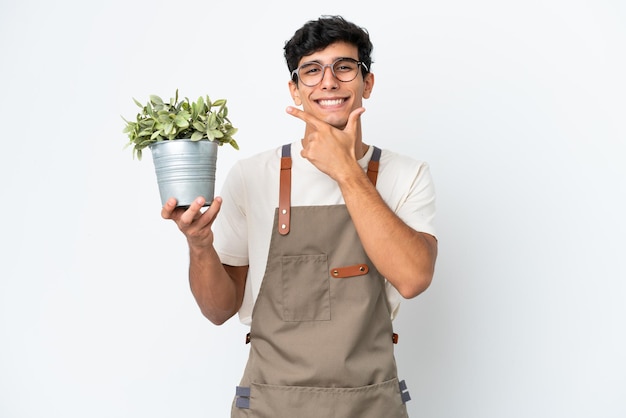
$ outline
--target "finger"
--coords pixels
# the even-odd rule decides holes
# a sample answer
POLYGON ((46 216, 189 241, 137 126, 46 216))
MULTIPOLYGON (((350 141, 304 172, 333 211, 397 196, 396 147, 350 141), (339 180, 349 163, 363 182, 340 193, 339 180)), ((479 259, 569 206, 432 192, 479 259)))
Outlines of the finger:
POLYGON ((192 202, 188 208, 182 215, 180 218, 181 223, 188 225, 190 224, 201 215, 201 210, 204 205, 206 201, 203 197, 199 196, 192 202))
POLYGON ((222 202, 222 198, 218 196, 213 199, 213 200, 209 208, 202 216, 203 218, 208 219, 209 223, 213 223, 212 222, 215 218, 219 212, 221 207, 222 202))
POLYGON ((195 226, 200 230, 208 227, 210 228, 214 221, 221 208, 222 201, 222 197, 217 196, 213 200, 211 204, 206 211, 202 212, 202 207, 199 213, 194 219, 195 226))
POLYGON ((355 132, 357 129, 359 120, 360 120, 361 115, 365 112, 365 108, 361 107, 358 108, 353 110, 350 114, 345 129, 344 127, 344 131, 355 132))
POLYGON ((173 213, 176 208, 176 204, 177 202, 175 198, 169 198, 165 203, 163 207, 162 208, 161 215, 163 219, 172 219, 172 217, 173 213))
POLYGON ((321 126, 325 123, 319 119, 297 108, 292 106, 288 106, 286 110, 291 115, 300 119, 306 123, 311 125, 317 128, 321 126))

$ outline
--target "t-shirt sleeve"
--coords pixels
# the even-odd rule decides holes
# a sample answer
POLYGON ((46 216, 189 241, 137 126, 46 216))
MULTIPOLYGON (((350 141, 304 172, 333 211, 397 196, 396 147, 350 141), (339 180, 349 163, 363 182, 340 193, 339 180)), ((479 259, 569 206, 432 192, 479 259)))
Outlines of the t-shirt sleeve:
POLYGON ((244 266, 249 264, 248 243, 248 230, 247 226, 245 196, 244 190, 245 186, 243 179, 241 166, 238 162, 230 170, 225 179, 222 190, 220 194, 223 200, 221 208, 213 224, 214 238, 214 246, 223 264, 238 266, 244 266))
POLYGON ((414 229, 421 232, 427 233, 436 237, 436 232, 434 223, 435 213, 435 200, 436 202, 435 190, 429 165, 423 162, 418 165, 405 198, 400 202, 396 210, 396 214, 409 226, 414 229))

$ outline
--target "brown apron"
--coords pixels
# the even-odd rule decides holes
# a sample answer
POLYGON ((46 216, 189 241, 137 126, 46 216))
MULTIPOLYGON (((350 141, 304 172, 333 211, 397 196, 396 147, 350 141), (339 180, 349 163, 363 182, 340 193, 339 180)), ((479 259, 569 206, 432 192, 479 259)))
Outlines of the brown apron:
MULTIPOLYGON (((385 289, 385 282, 364 251, 345 205, 290 207, 291 162, 289 145, 283 147, 279 207, 276 211, 266 270, 253 311, 250 333, 247 340, 251 345, 248 362, 232 406, 232 417, 279 418, 407 418, 405 402, 410 399, 404 383, 398 382, 393 347, 395 341, 385 289)), ((367 174, 375 184, 380 152, 376 147, 367 174)))

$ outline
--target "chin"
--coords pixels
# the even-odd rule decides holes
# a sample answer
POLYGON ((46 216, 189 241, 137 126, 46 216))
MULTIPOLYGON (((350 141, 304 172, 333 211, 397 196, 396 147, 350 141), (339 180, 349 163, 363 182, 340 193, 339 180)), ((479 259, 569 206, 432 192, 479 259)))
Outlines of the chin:
POLYGON ((347 124, 347 119, 343 118, 338 118, 330 116, 323 119, 325 122, 336 128, 340 129, 344 129, 347 124))

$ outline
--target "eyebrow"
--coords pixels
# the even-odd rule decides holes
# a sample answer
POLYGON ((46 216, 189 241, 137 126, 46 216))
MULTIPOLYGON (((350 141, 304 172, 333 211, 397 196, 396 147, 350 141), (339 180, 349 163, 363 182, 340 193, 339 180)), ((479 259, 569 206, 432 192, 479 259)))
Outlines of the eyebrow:
MULTIPOLYGON (((345 56, 338 56, 340 57, 333 58, 331 62, 329 63, 332 63, 338 60, 344 59, 349 60, 353 60, 357 62, 359 61, 359 59, 345 56)), ((322 64, 321 60, 308 60, 299 65, 301 66, 307 64, 313 63, 322 64)))

